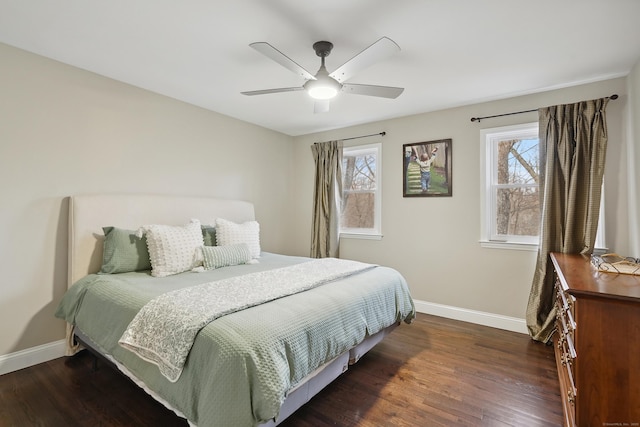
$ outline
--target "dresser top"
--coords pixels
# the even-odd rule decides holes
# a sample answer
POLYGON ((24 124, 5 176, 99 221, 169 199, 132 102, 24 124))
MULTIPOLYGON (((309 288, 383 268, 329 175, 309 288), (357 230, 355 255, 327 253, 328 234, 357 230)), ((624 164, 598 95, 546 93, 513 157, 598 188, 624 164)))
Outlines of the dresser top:
POLYGON ((602 272, 598 270, 592 265, 588 256, 577 254, 550 253, 550 256, 563 287, 571 294, 578 296, 585 296, 589 295, 598 297, 631 300, 640 303, 640 275, 602 272))

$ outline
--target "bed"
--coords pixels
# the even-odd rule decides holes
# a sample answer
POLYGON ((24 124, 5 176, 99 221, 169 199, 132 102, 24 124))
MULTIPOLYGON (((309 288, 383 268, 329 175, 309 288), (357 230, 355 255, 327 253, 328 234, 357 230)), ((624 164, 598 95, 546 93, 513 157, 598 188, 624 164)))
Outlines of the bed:
MULTIPOLYGON (((234 225, 257 224, 253 206, 250 202, 202 197, 116 195, 73 195, 69 200, 69 287, 55 315, 67 321, 67 355, 71 356, 84 348, 100 354, 153 397, 195 426, 276 426, 342 373, 402 322, 410 323, 416 314, 407 283, 398 272, 388 267, 366 265, 344 260, 314 260, 263 252, 244 263, 223 264, 222 268, 201 268, 155 278, 147 269, 103 274, 105 227, 134 230, 151 223, 179 227, 196 218, 202 230, 222 219, 234 225), (132 351, 125 338, 141 315, 161 299, 184 309, 182 295, 219 289, 225 285, 255 288, 259 279, 292 277, 291 282, 305 282, 310 275, 306 272, 303 280, 296 279, 311 267, 331 270, 332 275, 320 284, 313 283, 285 295, 279 294, 236 311, 225 312, 197 329, 179 368, 173 377, 162 370, 164 355, 155 361, 132 351), (335 274, 344 265, 344 273, 335 274)), ((177 334, 172 326, 149 333, 138 334, 162 342, 177 334)), ((254 241, 220 246, 211 250, 239 248, 244 257, 254 241)), ((189 308, 187 317, 201 309, 189 308)))

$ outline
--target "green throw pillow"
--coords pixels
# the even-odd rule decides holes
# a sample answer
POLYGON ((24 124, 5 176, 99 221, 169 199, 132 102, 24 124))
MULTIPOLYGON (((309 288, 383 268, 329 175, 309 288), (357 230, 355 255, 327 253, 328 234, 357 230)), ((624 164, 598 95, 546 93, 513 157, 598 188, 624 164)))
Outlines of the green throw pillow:
POLYGON ((216 238, 216 231, 215 226, 207 225, 202 225, 202 231, 204 243, 205 246, 216 246, 217 243, 216 238))
POLYGON ((136 231, 122 229, 110 226, 102 228, 105 236, 102 267, 99 273, 106 274, 121 273, 146 270, 151 270, 150 256, 147 247, 146 237, 140 238, 136 236, 136 231))
POLYGON ((252 263, 252 257, 248 245, 245 243, 236 244, 223 246, 203 246, 202 248, 204 263, 204 268, 208 270, 218 268, 243 264, 252 263))

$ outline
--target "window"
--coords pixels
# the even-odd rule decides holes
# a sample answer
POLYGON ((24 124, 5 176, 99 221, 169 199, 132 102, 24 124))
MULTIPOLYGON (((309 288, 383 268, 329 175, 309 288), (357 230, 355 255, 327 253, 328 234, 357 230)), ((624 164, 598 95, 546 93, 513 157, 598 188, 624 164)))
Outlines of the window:
POLYGON ((343 162, 342 166, 343 186, 343 194, 340 221, 340 233, 342 237, 381 238, 381 143, 348 147, 343 147, 343 162))
MULTIPOLYGON (((484 247, 491 247, 536 250, 539 241, 540 219, 541 210, 539 188, 540 172, 538 122, 481 130, 481 140, 485 154, 482 158, 481 199, 482 236, 481 243, 484 247)), ((601 199, 599 221, 595 245, 599 249, 606 248, 604 240, 604 190, 601 199)))
POLYGON ((490 243, 526 244, 537 245, 538 241, 540 221, 539 168, 539 153, 538 122, 498 128, 486 129, 481 132, 485 153, 483 181, 483 241, 490 243))

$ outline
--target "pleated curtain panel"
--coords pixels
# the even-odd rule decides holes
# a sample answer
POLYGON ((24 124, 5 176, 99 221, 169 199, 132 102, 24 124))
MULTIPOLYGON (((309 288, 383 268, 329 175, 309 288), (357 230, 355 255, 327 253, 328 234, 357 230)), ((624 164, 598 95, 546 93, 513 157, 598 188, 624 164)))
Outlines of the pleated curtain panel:
POLYGON ((548 343, 554 331, 555 312, 554 299, 554 272, 549 256, 550 252, 593 254, 597 229, 608 136, 605 111, 609 98, 602 98, 578 103, 554 106, 539 109, 539 128, 541 172, 540 193, 542 198, 540 240, 535 270, 526 313, 527 326, 532 339, 548 343))
POLYGON ((315 184, 313 206, 311 248, 311 258, 339 257, 339 222, 342 193, 342 155, 343 141, 330 141, 321 143, 314 143, 311 148, 315 163, 315 184))

